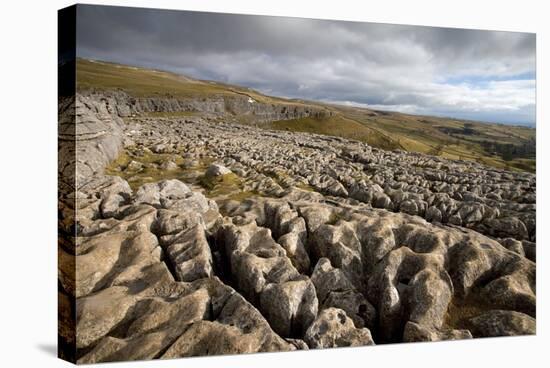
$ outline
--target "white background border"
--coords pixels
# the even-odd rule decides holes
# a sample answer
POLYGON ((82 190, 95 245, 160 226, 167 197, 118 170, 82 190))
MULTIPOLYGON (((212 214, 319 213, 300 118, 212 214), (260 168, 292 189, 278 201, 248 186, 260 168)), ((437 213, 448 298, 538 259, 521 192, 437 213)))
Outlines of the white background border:
MULTIPOLYGON (((0 27, 2 39, 0 93, 2 97, 0 142, 1 158, 0 196, 1 236, 0 267, 2 287, 0 301, 0 366, 56 367, 69 365, 55 358, 57 322, 56 234, 57 100, 56 94, 57 74, 57 9, 70 5, 70 1, 12 1, 2 3, 0 27)), ((291 367, 392 366, 455 367, 527 367, 543 365, 544 348, 550 349, 547 300, 549 275, 545 248, 548 242, 547 217, 544 209, 548 209, 548 175, 544 166, 549 157, 547 107, 542 104, 550 101, 547 89, 550 41, 548 13, 544 1, 518 0, 513 2, 471 0, 439 1, 410 0, 356 1, 340 0, 332 2, 288 0, 251 1, 239 0, 133 1, 90 1, 95 4, 119 5, 254 14, 297 16, 302 17, 531 32, 537 32, 537 86, 538 238, 538 296, 537 337, 496 338, 454 342, 404 344, 357 348, 333 349, 311 352, 275 353, 120 364, 115 367, 226 367, 291 367)))

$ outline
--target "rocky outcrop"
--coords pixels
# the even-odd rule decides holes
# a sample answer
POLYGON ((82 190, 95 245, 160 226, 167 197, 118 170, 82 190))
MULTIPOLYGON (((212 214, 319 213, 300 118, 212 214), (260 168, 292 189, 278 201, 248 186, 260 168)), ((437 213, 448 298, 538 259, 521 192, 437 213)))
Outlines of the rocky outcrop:
POLYGON ((117 157, 123 145, 123 122, 118 113, 102 101, 77 94, 75 96, 60 101, 58 106, 59 120, 58 130, 59 144, 59 163, 58 167, 60 179, 66 184, 73 187, 75 182, 79 185, 95 174, 99 174, 107 164, 117 157))
MULTIPOLYGON (((211 354, 295 350, 295 345, 287 342, 273 331, 270 325, 258 310, 233 289, 219 280, 213 272, 213 257, 206 237, 210 228, 202 216, 215 209, 215 205, 202 207, 193 203, 205 198, 178 181, 164 181, 154 186, 145 185, 122 201, 116 216, 108 216, 99 209, 110 193, 98 189, 121 179, 114 177, 103 177, 92 181, 77 193, 82 197, 97 195, 97 200, 86 203, 80 219, 76 245, 76 284, 69 284, 60 279, 66 293, 76 298, 76 335, 77 357, 80 364, 107 361, 144 359, 211 354), (179 215, 167 219, 167 213, 179 215)), ((60 273, 71 268, 71 257, 61 257, 60 273)))
POLYGON ((319 118, 328 116, 332 113, 327 109, 308 104, 292 103, 267 103, 256 100, 244 93, 222 94, 218 95, 179 97, 169 95, 140 97, 132 96, 122 91, 98 92, 88 91, 82 93, 91 99, 104 101, 108 106, 112 106, 118 116, 125 117, 150 112, 197 112, 211 114, 220 114, 228 116, 246 116, 256 123, 304 118, 310 116, 319 118))
MULTIPOLYGON (((271 131, 208 120, 206 115, 181 118, 146 118, 132 114, 163 109, 199 109, 181 102, 134 100, 119 93, 83 96, 63 107, 67 112, 79 105, 80 112, 70 130, 83 124, 79 134, 67 134, 67 143, 75 138, 76 163, 59 168, 66 173, 77 167, 78 187, 60 195, 60 212, 59 279, 61 305, 67 306, 60 325, 62 343, 77 345, 76 358, 82 363, 366 345, 377 343, 442 340, 535 333, 536 295, 535 177, 530 174, 501 171, 473 163, 414 154, 376 150, 360 142, 310 134, 271 131), (76 325, 76 334, 71 336, 71 324, 76 325), (123 155, 107 166, 124 148, 123 155)), ((68 147, 59 147, 66 154, 72 152, 68 147)))
POLYGON ((194 149, 206 150, 204 144, 208 142, 207 154, 232 171, 250 179, 249 188, 255 191, 269 185, 277 196, 281 194, 279 187, 284 189, 294 185, 311 188, 325 195, 356 200, 374 207, 418 216, 432 222, 466 227, 495 238, 512 238, 517 240, 534 242, 536 237, 535 214, 535 199, 536 179, 533 174, 504 172, 472 162, 447 160, 437 157, 399 151, 390 152, 372 148, 362 143, 346 141, 340 138, 285 132, 268 132, 245 126, 208 122, 198 118, 188 118, 180 120, 165 121, 161 126, 149 127, 154 120, 137 119, 130 135, 133 139, 141 140, 139 131, 162 131, 156 144, 171 145, 173 150, 176 141, 188 143, 194 149))
POLYGON ((271 230, 257 226, 255 221, 244 225, 227 224, 218 233, 218 243, 224 243, 226 260, 229 265, 229 271, 236 286, 246 297, 259 307, 276 332, 285 337, 292 337, 301 336, 317 315, 318 307, 318 302, 314 286, 309 278, 299 273, 293 266, 285 251, 271 236, 271 230))

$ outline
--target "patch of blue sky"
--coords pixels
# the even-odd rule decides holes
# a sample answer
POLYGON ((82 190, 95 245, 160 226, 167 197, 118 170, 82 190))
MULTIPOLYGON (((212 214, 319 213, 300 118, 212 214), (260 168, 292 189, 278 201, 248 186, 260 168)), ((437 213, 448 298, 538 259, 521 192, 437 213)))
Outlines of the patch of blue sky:
POLYGON ((483 75, 469 75, 453 76, 445 78, 438 82, 444 84, 457 85, 461 85, 465 84, 475 86, 481 86, 485 85, 490 82, 510 81, 531 80, 536 80, 536 75, 535 71, 526 72, 514 75, 489 75, 491 74, 483 75))

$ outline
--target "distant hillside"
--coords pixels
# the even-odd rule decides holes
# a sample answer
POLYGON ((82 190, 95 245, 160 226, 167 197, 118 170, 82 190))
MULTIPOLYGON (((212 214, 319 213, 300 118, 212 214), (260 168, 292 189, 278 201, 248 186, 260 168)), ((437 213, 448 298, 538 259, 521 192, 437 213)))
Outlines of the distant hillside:
MULTIPOLYGON (((245 124, 256 124, 267 129, 308 132, 343 137, 363 141, 375 147, 391 150, 400 149, 460 160, 471 160, 495 167, 534 172, 535 168, 536 132, 533 128, 466 121, 441 117, 421 116, 359 108, 325 104, 318 102, 286 99, 268 96, 248 88, 216 82, 199 80, 168 72, 103 62, 78 59, 77 64, 77 87, 79 91, 122 91, 137 98, 167 98, 204 100, 214 98, 232 100, 238 99, 251 102, 238 105, 237 109, 222 109, 223 117, 245 124)), ((198 114, 202 111, 194 104, 198 114)))
POLYGON ((112 90, 120 89, 136 97, 163 96, 170 95, 174 97, 186 98, 193 97, 226 96, 236 96, 243 95, 253 98, 256 102, 273 103, 279 103, 303 105, 297 101, 268 96, 248 88, 211 81, 200 80, 169 72, 123 65, 107 62, 82 59, 77 59, 77 86, 79 90, 95 89, 112 90))

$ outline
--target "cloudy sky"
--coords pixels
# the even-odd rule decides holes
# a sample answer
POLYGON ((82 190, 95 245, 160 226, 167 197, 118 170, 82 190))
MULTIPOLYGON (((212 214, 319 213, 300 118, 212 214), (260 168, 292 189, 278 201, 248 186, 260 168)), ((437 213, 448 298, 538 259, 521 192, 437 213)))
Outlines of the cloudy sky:
POLYGON ((420 114, 431 114, 478 120, 533 125, 535 121, 535 34, 335 21, 259 16, 238 15, 79 5, 77 19, 77 56, 167 70, 202 79, 209 79, 251 87, 271 95, 318 100, 420 114))

